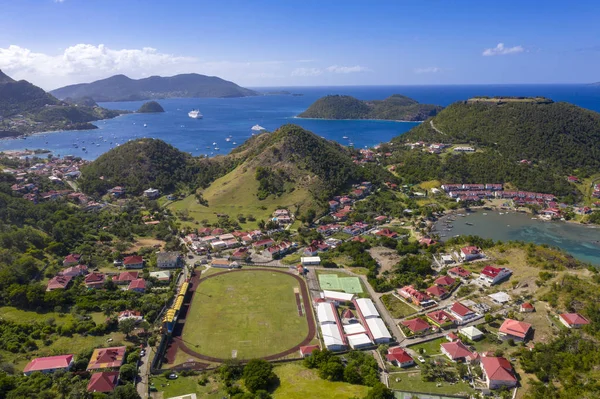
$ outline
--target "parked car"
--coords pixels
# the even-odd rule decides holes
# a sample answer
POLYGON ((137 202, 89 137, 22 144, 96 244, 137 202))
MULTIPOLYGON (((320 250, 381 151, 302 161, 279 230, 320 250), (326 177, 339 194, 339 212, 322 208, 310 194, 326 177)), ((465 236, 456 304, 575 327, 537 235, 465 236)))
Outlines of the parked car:
POLYGON ((178 377, 178 375, 174 373, 171 373, 168 377, 168 379, 173 380, 177 379, 178 377))
POLYGON ((418 360, 423 363, 425 362, 425 358, 422 356, 418 356, 418 360))

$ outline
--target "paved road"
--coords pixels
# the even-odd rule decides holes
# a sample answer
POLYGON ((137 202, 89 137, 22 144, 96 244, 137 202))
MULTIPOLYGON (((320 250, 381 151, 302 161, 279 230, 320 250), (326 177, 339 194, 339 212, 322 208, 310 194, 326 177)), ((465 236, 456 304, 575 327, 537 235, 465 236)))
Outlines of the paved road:
POLYGON ((149 397, 149 375, 150 371, 151 355, 153 352, 152 348, 147 347, 146 354, 140 359, 139 366, 139 375, 137 385, 137 390, 140 397, 144 399, 149 397))

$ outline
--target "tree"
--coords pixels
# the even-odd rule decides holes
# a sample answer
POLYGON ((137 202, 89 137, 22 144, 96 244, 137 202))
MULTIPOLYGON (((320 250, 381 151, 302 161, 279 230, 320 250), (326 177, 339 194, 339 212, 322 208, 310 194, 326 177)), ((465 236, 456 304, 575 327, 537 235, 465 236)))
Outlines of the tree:
POLYGON ((116 399, 141 399, 135 387, 131 384, 126 384, 124 385, 120 385, 116 387, 113 394, 113 398, 116 399))
POLYGON ((120 367, 120 378, 127 381, 131 381, 133 382, 137 376, 138 375, 137 366, 133 364, 126 364, 120 367))
POLYGON ((127 339, 128 337, 129 339, 129 334, 135 329, 136 325, 136 321, 133 319, 126 319, 120 322, 118 327, 119 331, 125 334, 127 339))
POLYGON ((270 383, 275 377, 273 370, 273 366, 268 362, 262 359, 253 359, 244 366, 243 374, 244 384, 249 391, 253 393, 260 390, 264 390, 268 387, 270 383))
POLYGON ((344 367, 341 363, 340 359, 336 357, 332 357, 323 363, 319 367, 319 376, 323 379, 331 381, 339 381, 343 380, 344 374, 344 367))
POLYGON ((490 323, 494 320, 494 318, 492 314, 488 313, 486 313, 485 316, 485 322, 489 324, 490 323))
POLYGON ((394 399, 394 394, 392 390, 391 390, 381 383, 378 383, 373 387, 365 397, 364 399, 394 399))

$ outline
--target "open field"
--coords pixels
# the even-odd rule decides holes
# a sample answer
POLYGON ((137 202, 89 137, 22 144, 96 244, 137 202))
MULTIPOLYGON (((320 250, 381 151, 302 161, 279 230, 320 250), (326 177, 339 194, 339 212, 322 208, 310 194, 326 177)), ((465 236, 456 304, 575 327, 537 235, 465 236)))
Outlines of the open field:
POLYGON ((391 294, 386 294, 381 297, 381 300, 390 313, 392 317, 398 319, 406 317, 417 312, 414 308, 402 301, 397 298, 391 294))
POLYGON ((373 247, 370 249, 368 251, 373 258, 379 263, 380 267, 378 271, 379 276, 386 271, 391 271, 393 267, 399 262, 401 258, 396 251, 385 247, 380 246, 378 247, 373 247))
POLYGON ((183 221, 182 225, 195 226, 194 221, 200 222, 205 219, 211 224, 218 220, 217 214, 226 214, 235 220, 240 213, 245 216, 253 215, 257 221, 243 223, 241 228, 248 229, 256 228, 260 220, 268 220, 273 211, 279 207, 286 207, 295 212, 295 205, 309 202, 310 194, 306 189, 298 188, 290 193, 286 193, 280 197, 270 196, 263 200, 258 200, 257 193, 259 184, 251 170, 244 171, 244 168, 238 168, 228 174, 214 181, 207 189, 202 192, 203 197, 208 203, 208 207, 199 204, 193 194, 182 200, 170 203, 166 206, 173 211, 187 210, 189 216, 193 221, 183 221))
MULTIPOLYGON (((390 388, 400 390, 415 392, 419 392, 435 394, 465 395, 466 397, 475 391, 466 383, 460 382, 453 384, 444 382, 438 387, 436 382, 428 382, 422 381, 420 371, 411 372, 395 373, 390 375, 390 388), (395 382, 397 378, 399 381, 395 382)), ((408 397, 404 396, 405 399, 408 397)))
POLYGON ((160 240, 149 238, 137 238, 133 244, 128 250, 130 252, 135 252, 144 247, 154 247, 155 245, 159 245, 162 250, 162 248, 165 242, 160 240))
POLYGON ((424 355, 429 356, 441 354, 440 344, 449 342, 443 337, 441 337, 434 340, 425 342, 412 346, 410 346, 410 343, 407 344, 411 350, 418 352, 422 348, 425 350, 424 355))
POLYGON ((220 384, 212 379, 204 386, 198 385, 199 377, 197 376, 182 377, 181 375, 175 380, 170 380, 161 375, 159 376, 151 376, 150 383, 154 385, 159 393, 161 393, 163 398, 168 398, 193 393, 197 394, 198 398, 209 399, 221 399, 227 395, 220 388, 220 384))
POLYGON ((299 315, 295 292, 302 292, 295 276, 286 273, 261 270, 242 270, 214 274, 199 283, 187 314, 182 336, 182 340, 188 348, 202 355, 222 359, 234 358, 247 359, 272 355, 288 350, 301 343, 308 336, 309 328, 305 312, 299 315))
POLYGON ((359 277, 341 277, 334 274, 318 274, 320 289, 328 290, 343 291, 347 293, 358 294, 363 292, 363 291, 359 277))
POLYGON ((355 385, 343 382, 332 382, 319 378, 315 370, 306 369, 297 363, 291 363, 275 367, 274 372, 279 378, 280 384, 272 395, 274 399, 301 399, 308 398, 331 399, 348 399, 354 397, 360 398, 365 396, 370 388, 365 386, 355 385))

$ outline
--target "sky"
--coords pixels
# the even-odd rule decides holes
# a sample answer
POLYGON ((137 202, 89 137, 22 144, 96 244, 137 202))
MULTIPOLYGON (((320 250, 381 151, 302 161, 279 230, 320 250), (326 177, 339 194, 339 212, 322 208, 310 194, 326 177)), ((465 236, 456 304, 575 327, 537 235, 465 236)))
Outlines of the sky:
POLYGON ((191 72, 218 76, 249 87, 362 85, 511 84, 542 83, 583 83, 600 81, 600 1, 511 1, 343 0, 271 0, 158 1, 143 0, 0 0, 0 69, 15 79, 25 79, 48 90, 75 83, 84 83, 118 74, 138 78, 155 75, 167 76, 191 72))

